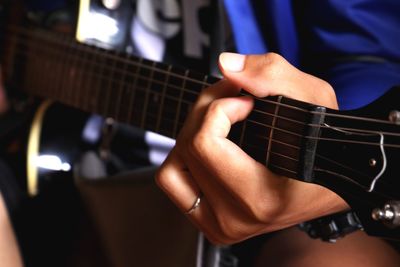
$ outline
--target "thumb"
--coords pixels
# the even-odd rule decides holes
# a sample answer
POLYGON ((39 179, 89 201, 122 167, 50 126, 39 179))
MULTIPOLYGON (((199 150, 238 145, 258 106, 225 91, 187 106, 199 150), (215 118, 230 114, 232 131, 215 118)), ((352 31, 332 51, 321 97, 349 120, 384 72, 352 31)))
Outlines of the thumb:
POLYGON ((332 87, 326 82, 318 78, 303 72, 293 66, 281 56, 275 53, 269 53, 261 55, 245 55, 233 53, 222 53, 219 58, 219 64, 221 71, 225 78, 254 95, 258 97, 264 97, 272 95, 281 95, 316 104, 322 104, 328 106, 335 106, 336 100, 332 87), (321 94, 327 97, 320 99, 315 96, 321 96, 321 94))

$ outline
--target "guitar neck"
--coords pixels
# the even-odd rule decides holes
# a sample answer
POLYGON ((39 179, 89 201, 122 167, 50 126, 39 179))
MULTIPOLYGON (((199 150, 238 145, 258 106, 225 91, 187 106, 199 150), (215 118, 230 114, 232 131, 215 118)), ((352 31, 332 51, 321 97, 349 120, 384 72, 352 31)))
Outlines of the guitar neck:
MULTIPOLYGON (((78 43, 69 37, 36 29, 27 30, 15 28, 8 36, 6 54, 12 54, 5 63, 5 71, 8 84, 40 97, 53 99, 67 105, 89 112, 95 113, 173 138, 177 136, 187 115, 201 90, 218 81, 217 78, 169 65, 147 60, 126 54, 78 43)), ((311 105, 282 97, 271 97, 267 99, 255 99, 255 108, 247 120, 234 126, 231 132, 231 139, 257 160, 267 165, 281 174, 291 177, 297 177, 305 122, 309 119, 311 105)))
POLYGON ((27 92, 41 97, 53 99, 65 104, 90 112, 98 113, 106 117, 111 117, 119 121, 175 138, 188 112, 201 90, 218 80, 216 78, 156 62, 149 61, 129 55, 78 43, 67 37, 37 30, 33 33, 24 31, 11 37, 10 41, 16 49, 14 57, 19 62, 11 62, 6 69, 7 76, 16 77, 11 81, 19 81, 16 85, 27 92))
MULTIPOLYGON (((371 229, 372 233, 384 236, 395 235, 400 238, 400 230, 392 231, 371 219, 371 211, 382 204, 394 199, 399 199, 398 190, 398 181, 399 168, 393 163, 399 156, 399 125, 380 117, 372 120, 364 117, 363 111, 345 113, 279 96, 264 98, 256 98, 254 108, 246 120, 233 126, 229 138, 255 159, 280 175, 323 185, 343 196, 356 211, 365 226, 371 229), (377 185, 371 192, 367 191, 375 181, 377 185)), ((13 28, 7 35, 3 57, 6 86, 25 91, 31 95, 52 99, 87 112, 95 113, 173 138, 177 137, 187 115, 201 90, 219 79, 169 65, 142 59, 133 56, 75 42, 72 38, 38 30, 13 28)), ((385 114, 396 108, 399 91, 397 90, 374 106, 367 109, 365 114, 375 114, 383 109, 385 114), (387 108, 382 109, 383 103, 391 103, 387 108)))

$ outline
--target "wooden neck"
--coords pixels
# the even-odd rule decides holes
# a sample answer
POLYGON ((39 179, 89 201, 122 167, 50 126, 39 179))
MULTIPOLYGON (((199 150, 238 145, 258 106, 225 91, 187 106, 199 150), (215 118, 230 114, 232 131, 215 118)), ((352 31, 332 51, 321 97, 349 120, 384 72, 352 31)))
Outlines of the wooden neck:
MULTIPOLYGON (((15 89, 24 90, 30 94, 44 98, 50 98, 85 111, 96 113, 151 131, 175 138, 200 91, 219 79, 186 70, 103 49, 77 43, 65 37, 35 30, 17 29, 7 34, 3 56, 3 63, 6 85, 15 89)), ((291 99, 278 96, 255 100, 255 107, 246 120, 233 126, 229 138, 256 160, 264 164, 278 174, 323 185, 345 198, 353 208, 358 208, 358 214, 363 220, 363 226, 376 227, 376 222, 371 219, 371 210, 381 204, 394 199, 399 199, 398 186, 399 167, 388 162, 398 162, 400 142, 399 125, 386 120, 384 115, 373 120, 363 117, 363 113, 341 113, 291 99), (366 191, 374 180, 378 181, 376 188, 371 192, 366 191)), ((383 111, 387 113, 398 107, 399 92, 398 90, 369 108, 365 114, 376 114, 383 111)), ((382 227, 378 229, 387 237, 394 233, 382 227)), ((400 229, 395 236, 400 237, 400 229)))
MULTIPOLYGON (((177 137, 187 115, 201 90, 220 79, 187 70, 100 48, 78 43, 64 36, 38 30, 25 30, 17 29, 8 35, 8 50, 5 54, 13 54, 12 58, 5 62, 7 82, 29 93, 40 97, 53 99, 65 104, 89 112, 100 114, 104 116, 173 138, 177 137)), ((268 165, 271 169, 290 177, 296 177, 298 170, 300 149, 302 145, 302 136, 309 114, 306 103, 301 104, 282 97, 271 97, 267 99, 256 99, 254 110, 246 120, 233 127, 230 138, 258 161, 268 165)))

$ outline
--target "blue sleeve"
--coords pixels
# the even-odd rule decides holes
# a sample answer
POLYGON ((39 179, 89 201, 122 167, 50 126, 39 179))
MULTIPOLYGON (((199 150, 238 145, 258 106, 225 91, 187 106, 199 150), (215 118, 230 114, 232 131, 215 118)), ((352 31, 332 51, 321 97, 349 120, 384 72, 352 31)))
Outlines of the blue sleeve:
POLYGON ((360 107, 371 102, 393 86, 400 83, 400 0, 309 0, 309 6, 304 9, 301 17, 305 21, 303 30, 300 36, 305 59, 311 59, 311 69, 332 84, 335 89, 341 109, 348 109, 360 107))

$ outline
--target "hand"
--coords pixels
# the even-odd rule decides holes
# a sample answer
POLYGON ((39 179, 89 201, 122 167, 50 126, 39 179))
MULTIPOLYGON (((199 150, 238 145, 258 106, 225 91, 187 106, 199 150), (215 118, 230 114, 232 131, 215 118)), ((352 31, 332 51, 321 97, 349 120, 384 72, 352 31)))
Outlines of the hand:
POLYGON ((332 87, 324 81, 298 70, 277 54, 253 55, 246 56, 224 52, 220 57, 220 67, 225 79, 204 90, 199 97, 177 139, 176 145, 160 169, 156 177, 157 183, 183 212, 190 210, 198 196, 202 195, 200 204, 187 216, 207 237, 212 243, 225 244, 237 242, 259 234, 285 228, 300 222, 348 208, 346 202, 332 192, 320 186, 301 182, 274 174, 263 165, 251 158, 236 145, 226 138, 232 125, 236 122, 245 119, 252 109, 253 101, 251 97, 237 97, 241 87, 256 96, 282 95, 300 100, 333 108, 337 108, 336 98, 332 87))

